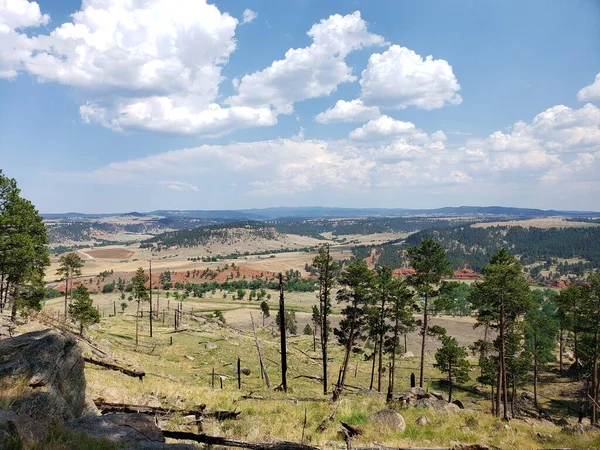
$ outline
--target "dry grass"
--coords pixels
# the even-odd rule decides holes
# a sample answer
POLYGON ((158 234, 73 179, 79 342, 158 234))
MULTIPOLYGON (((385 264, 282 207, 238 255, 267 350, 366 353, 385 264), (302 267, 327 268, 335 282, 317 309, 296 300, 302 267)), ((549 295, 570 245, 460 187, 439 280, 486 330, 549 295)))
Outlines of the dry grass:
MULTIPOLYGON (((154 337, 149 338, 146 316, 141 322, 139 347, 134 344, 135 318, 127 314, 109 318, 107 311, 99 329, 89 331, 99 345, 110 350, 115 357, 147 372, 144 382, 96 366, 86 365, 86 376, 90 395, 112 401, 190 409, 202 403, 214 410, 236 410, 243 412, 236 421, 205 422, 204 431, 209 434, 249 440, 270 442, 280 440, 301 441, 305 409, 307 416, 304 442, 319 446, 340 445, 339 420, 359 426, 365 430, 365 434, 355 440, 355 445, 420 446, 446 446, 456 442, 475 442, 505 448, 529 449, 551 447, 593 448, 600 445, 597 435, 568 435, 548 422, 513 420, 507 425, 488 415, 489 401, 459 392, 455 395, 469 408, 454 414, 417 409, 400 410, 398 405, 391 405, 406 418, 407 428, 404 433, 378 427, 370 422, 370 415, 386 406, 383 397, 375 395, 354 395, 351 389, 339 404, 289 401, 285 397, 322 397, 322 384, 296 375, 321 375, 319 352, 312 352, 312 336, 296 336, 288 338, 288 394, 268 392, 261 379, 252 332, 248 328, 249 312, 253 311, 268 372, 274 387, 280 383, 279 362, 280 358, 278 337, 272 335, 269 318, 263 329, 257 302, 222 299, 219 292, 214 298, 186 299, 183 309, 208 312, 217 307, 224 312, 229 326, 235 323, 235 329, 218 325, 214 322, 202 323, 186 321, 188 331, 172 334, 172 319, 168 317, 165 324, 155 322, 154 337), (238 390, 235 369, 238 356, 243 367, 250 369, 250 375, 242 378, 242 391, 238 390), (224 378, 224 390, 211 386, 212 369, 224 378), (317 431, 318 425, 335 411, 335 419, 324 432, 317 431), (250 393, 273 398, 267 401, 245 400, 240 396, 250 393), (414 423, 420 415, 426 415, 431 423, 420 428, 414 423), (543 442, 537 434, 551 433, 552 438, 543 442), (206 348, 206 343, 214 343, 218 348, 210 350, 206 348), (168 345, 171 336, 174 345, 168 345)), ((476 339, 470 318, 443 317, 434 319, 465 344, 476 339)), ((355 354, 351 361, 347 384, 369 387, 371 362, 355 354)), ((418 373, 418 358, 400 358, 396 376, 398 392, 409 389, 410 372, 418 373)), ((308 320, 308 310, 315 299, 312 293, 286 296, 289 306, 297 309, 301 321, 308 320)), ((329 383, 336 379, 343 352, 332 337, 329 383)), ((433 366, 432 353, 435 341, 427 343, 430 353, 426 360, 426 379, 430 384, 441 375, 433 366)), ((160 424, 167 429, 193 431, 178 416, 160 424)), ((96 295, 94 301, 110 307, 117 294, 96 295)), ((418 335, 409 335, 409 349, 415 351, 418 347, 418 335)), ((49 301, 49 308, 60 308, 60 299, 49 301)), ((387 374, 383 374, 383 391, 387 386, 387 374)), ((275 307, 275 294, 270 306, 275 307)))
POLYGON ((600 225, 587 222, 568 221, 561 217, 547 217, 545 218, 539 218, 520 220, 503 221, 493 222, 481 222, 470 225, 474 228, 484 228, 500 226, 505 227, 518 226, 526 228, 530 227, 543 229, 556 228, 582 228, 594 226, 600 226, 600 225))

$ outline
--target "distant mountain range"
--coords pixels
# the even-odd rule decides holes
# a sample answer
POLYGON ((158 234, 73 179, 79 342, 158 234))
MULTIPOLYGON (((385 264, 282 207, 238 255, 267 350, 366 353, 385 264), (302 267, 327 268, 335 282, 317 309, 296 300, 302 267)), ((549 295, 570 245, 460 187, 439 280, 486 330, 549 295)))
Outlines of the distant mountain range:
POLYGON ((509 216, 513 217, 582 216, 600 215, 600 212, 588 211, 565 211, 493 206, 461 206, 459 207, 445 207, 433 209, 376 208, 303 207, 275 207, 260 209, 222 210, 157 210, 144 213, 137 212, 119 213, 88 214, 74 212, 41 214, 45 219, 58 219, 71 218, 88 219, 120 216, 139 217, 157 216, 170 218, 238 220, 261 220, 315 218, 339 218, 389 216, 413 216, 417 215, 440 216, 509 216))

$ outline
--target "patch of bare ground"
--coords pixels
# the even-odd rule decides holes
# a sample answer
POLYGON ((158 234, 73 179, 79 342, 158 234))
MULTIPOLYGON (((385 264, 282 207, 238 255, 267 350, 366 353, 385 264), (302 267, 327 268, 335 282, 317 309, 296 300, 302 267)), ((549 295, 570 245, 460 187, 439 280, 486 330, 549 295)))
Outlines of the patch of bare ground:
POLYGON ((540 218, 521 220, 490 222, 481 222, 470 225, 474 228, 484 228, 500 226, 501 227, 505 227, 518 226, 526 228, 530 227, 543 229, 556 228, 580 228, 600 226, 600 224, 585 222, 568 221, 564 218, 560 217, 547 217, 545 218, 540 218))

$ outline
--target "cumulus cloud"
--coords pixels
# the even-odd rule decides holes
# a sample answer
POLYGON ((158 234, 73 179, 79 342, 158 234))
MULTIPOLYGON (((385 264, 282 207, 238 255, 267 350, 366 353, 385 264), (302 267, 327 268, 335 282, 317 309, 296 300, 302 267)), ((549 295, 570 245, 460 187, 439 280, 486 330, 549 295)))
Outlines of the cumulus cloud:
POLYGON ((442 59, 435 59, 431 56, 423 58, 412 50, 398 45, 392 45, 383 53, 375 53, 370 56, 366 69, 362 71, 360 83, 362 89, 361 98, 366 105, 374 105, 384 108, 402 109, 412 106, 428 110, 440 108, 447 104, 461 104, 462 98, 458 93, 461 88, 448 62, 442 59))
MULTIPOLYGON (((236 47, 235 31, 239 21, 203 0, 150 0, 140 3, 115 0, 88 0, 83 2, 81 9, 73 14, 71 21, 62 24, 46 35, 39 35, 31 38, 17 29, 49 23, 49 16, 41 14, 37 3, 20 0, 0 0, 0 77, 14 77, 19 70, 26 70, 44 81, 52 81, 79 88, 81 97, 88 99, 80 106, 80 114, 84 123, 97 123, 115 130, 134 129, 147 129, 166 132, 215 136, 240 128, 275 125, 277 117, 266 107, 255 108, 244 106, 226 107, 218 104, 219 86, 223 80, 222 69, 236 47)), ((252 20, 254 12, 246 10, 244 19, 252 20)))
POLYGON ((593 83, 583 88, 579 91, 577 96, 580 101, 589 101, 600 100, 600 73, 598 73, 595 78, 593 83))
POLYGON ((197 186, 188 182, 180 181, 162 181, 158 184, 163 185, 168 189, 181 192, 182 191, 189 191, 198 192, 199 190, 197 186))
POLYGON ((243 12, 243 24, 250 23, 256 19, 258 15, 256 12, 250 9, 245 9, 243 12))
POLYGON ((22 67, 23 61, 31 56, 35 46, 35 40, 28 37, 23 30, 27 28, 32 28, 47 24, 51 18, 46 14, 42 14, 38 3, 25 0, 0 0, 0 78, 14 78, 22 67))
POLYGON ((405 135, 414 133, 416 129, 415 125, 410 122, 406 122, 394 119, 386 115, 384 115, 376 119, 371 120, 364 125, 350 132, 349 136, 351 139, 362 140, 378 140, 392 137, 400 135, 405 135))
POLYGON ((329 95, 342 83, 355 81, 356 77, 352 74, 352 70, 343 59, 351 52, 368 46, 385 45, 384 37, 368 32, 366 23, 361 17, 360 12, 356 12, 343 16, 336 14, 313 25, 307 33, 312 40, 311 46, 287 50, 284 59, 275 61, 267 68, 244 76, 239 80, 234 80, 234 86, 238 93, 226 100, 230 105, 263 106, 272 106, 280 113, 292 113, 294 102, 329 95))
POLYGON ((319 113, 314 119, 318 122, 324 124, 335 122, 360 122, 374 119, 381 115, 379 108, 372 106, 365 106, 359 98, 351 101, 340 100, 332 107, 323 112, 319 113))

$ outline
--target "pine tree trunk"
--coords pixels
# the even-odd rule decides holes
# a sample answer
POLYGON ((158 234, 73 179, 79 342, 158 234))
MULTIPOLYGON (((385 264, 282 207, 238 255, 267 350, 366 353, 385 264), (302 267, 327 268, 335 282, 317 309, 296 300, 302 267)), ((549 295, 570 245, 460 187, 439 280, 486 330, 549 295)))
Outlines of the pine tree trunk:
POLYGON ((534 400, 534 404, 537 408, 538 406, 537 393, 538 371, 538 364, 537 349, 537 345, 535 337, 534 338, 534 368, 533 366, 534 371, 533 380, 534 400))
POLYGON ((562 326, 560 329, 559 336, 559 372, 562 376, 563 372, 563 343, 564 339, 562 326))
POLYGON ((592 411, 591 424, 595 426, 598 422, 598 408, 597 403, 598 397, 597 393, 598 379, 598 349, 599 339, 600 317, 600 304, 596 306, 596 319, 594 336, 593 345, 592 374, 592 385, 591 389, 592 393, 592 411))
POLYGON ((138 331, 139 313, 139 307, 140 303, 141 302, 137 301, 136 321, 135 338, 135 343, 137 348, 138 342, 138 331))
POLYGON ((425 295, 425 299, 423 317, 422 337, 421 350, 420 372, 419 381, 419 387, 423 388, 424 382, 424 365, 426 338, 428 330, 428 297, 429 296, 425 295))
POLYGON ((384 329, 385 321, 385 310, 386 298, 383 292, 382 293, 381 307, 379 325, 380 326, 379 333, 379 353, 378 374, 378 378, 377 391, 381 393, 382 368, 382 363, 383 347, 385 331, 384 329))
POLYGON ((397 348, 399 329, 399 319, 397 315, 396 317, 394 329, 393 345, 392 352, 392 359, 390 369, 390 380, 388 390, 387 402, 391 401, 393 394, 394 390, 395 374, 395 368, 397 348))
POLYGON ((449 393, 448 402, 451 403, 452 401, 452 390, 453 386, 452 379, 452 365, 450 362, 449 367, 448 375, 449 387, 449 393))
POLYGON ((373 352, 372 359, 373 357, 372 364, 371 377, 369 390, 370 389, 371 391, 373 389, 374 379, 375 368, 377 355, 378 345, 378 341, 376 338, 375 342, 375 346, 373 352))
POLYGON ((503 419, 507 421, 509 420, 508 413, 508 393, 507 384, 506 361, 506 357, 505 355, 506 351, 505 347, 506 343, 505 316, 504 303, 503 300, 501 306, 500 329, 500 363, 501 367, 502 389, 503 415, 503 419))
POLYGON ((64 310, 64 321, 68 320, 67 319, 68 311, 68 293, 69 279, 68 275, 66 275, 65 280, 65 291, 64 310))

